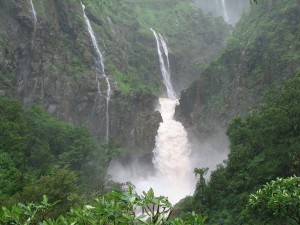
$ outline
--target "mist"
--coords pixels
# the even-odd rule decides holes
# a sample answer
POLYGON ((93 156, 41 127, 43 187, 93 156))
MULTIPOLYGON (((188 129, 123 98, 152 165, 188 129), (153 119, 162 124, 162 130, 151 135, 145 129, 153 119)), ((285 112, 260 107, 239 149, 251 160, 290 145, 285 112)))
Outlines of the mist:
POLYGON ((194 136, 190 134, 190 143, 192 151, 190 156, 192 160, 191 161, 194 168, 209 168, 207 179, 211 172, 216 169, 217 165, 222 163, 227 157, 229 152, 229 141, 227 137, 223 128, 219 128, 215 133, 205 139, 200 140, 194 136))
POLYGON ((153 188, 155 194, 160 195, 167 196, 172 204, 176 203, 180 200, 188 195, 193 195, 197 181, 193 172, 194 168, 209 168, 209 172, 205 178, 209 179, 209 174, 221 163, 226 159, 229 151, 229 143, 224 130, 220 129, 213 136, 201 141, 191 134, 189 134, 189 154, 188 159, 190 164, 189 167, 189 172, 184 179, 180 178, 179 176, 174 180, 170 179, 162 174, 155 166, 153 161, 143 161, 136 157, 126 162, 120 160, 116 160, 112 162, 109 168, 109 171, 114 181, 123 183, 130 182, 135 186, 135 190, 140 194, 143 192, 153 188))
POLYGON ((191 151, 187 133, 182 124, 174 119, 175 108, 178 103, 178 99, 160 98, 158 109, 162 116, 163 120, 160 124, 156 137, 155 147, 153 150, 153 154, 152 161, 142 163, 136 159, 125 165, 120 162, 113 163, 110 169, 110 172, 115 181, 122 182, 130 181, 135 186, 137 193, 147 190, 151 187, 157 195, 168 196, 170 203, 175 203, 186 196, 192 194, 195 186, 195 178, 193 174, 192 158, 190 156, 191 151), (147 165, 148 169, 144 167, 147 165))
POLYGON ((250 1, 248 0, 193 0, 196 6, 200 8, 204 11, 210 13, 215 16, 218 17, 223 17, 224 21, 232 25, 236 24, 240 18, 243 11, 245 9, 250 6, 250 1))

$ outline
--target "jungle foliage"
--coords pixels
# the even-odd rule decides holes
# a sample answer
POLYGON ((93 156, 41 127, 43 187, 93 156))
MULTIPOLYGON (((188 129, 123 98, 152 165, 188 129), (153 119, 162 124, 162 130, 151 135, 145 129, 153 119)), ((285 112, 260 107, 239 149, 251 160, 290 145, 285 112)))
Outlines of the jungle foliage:
POLYGON ((86 193, 104 194, 105 187, 108 183, 106 172, 109 162, 117 151, 118 146, 111 142, 104 146, 99 146, 86 128, 67 124, 48 114, 40 107, 36 105, 32 106, 28 110, 24 110, 20 103, 0 97, 0 205, 5 206, 9 206, 20 201, 37 201, 41 199, 43 194, 47 194, 50 201, 61 201, 54 206, 53 214, 61 213, 92 195, 86 193))
POLYGON ((190 113, 185 113, 185 111, 194 111, 192 121, 196 126, 200 132, 205 133, 213 132, 220 124, 225 127, 232 118, 237 115, 246 116, 255 106, 265 102, 264 94, 272 89, 280 87, 284 81, 294 77, 300 65, 300 47, 299 43, 300 27, 300 6, 299 1, 295 0, 258 1, 258 4, 251 4, 250 10, 245 11, 228 41, 226 47, 220 56, 207 67, 197 81, 182 95, 186 95, 187 99, 181 100, 183 113, 189 117, 190 113), (194 109, 184 109, 184 107, 189 108, 196 105, 194 109))
POLYGON ((280 220, 280 224, 300 224, 300 177, 293 176, 286 179, 278 178, 270 182, 265 185, 254 194, 251 194, 249 201, 247 205, 247 211, 251 216, 255 215, 261 219, 273 224, 280 220))
MULTIPOLYGON (((239 117, 233 120, 229 126, 227 132, 230 142, 230 152, 227 160, 211 173, 210 179, 207 183, 202 176, 207 172, 205 168, 196 170, 200 177, 193 197, 186 199, 188 203, 182 203, 184 210, 190 211, 192 207, 196 212, 209 216, 208 224, 281 224, 282 220, 275 219, 277 215, 282 217, 290 214, 294 217, 298 218, 299 214, 299 200, 295 199, 296 203, 294 211, 290 210, 283 212, 284 208, 280 206, 269 209, 273 205, 260 205, 255 202, 255 198, 260 199, 262 194, 269 195, 270 186, 275 189, 281 185, 285 185, 283 196, 287 195, 291 192, 299 187, 299 181, 296 182, 294 188, 289 189, 287 181, 278 180, 268 184, 263 189, 263 185, 278 177, 285 178, 294 175, 300 176, 300 75, 286 82, 281 88, 268 93, 267 98, 268 100, 266 104, 253 110, 247 118, 243 119, 239 117), (250 195, 250 208, 255 209, 264 214, 264 217, 258 217, 257 213, 249 216, 245 209, 249 199, 250 195), (262 191, 253 194, 261 187, 262 191), (270 213, 271 210, 275 211, 275 214, 270 213)), ((296 224, 293 219, 287 220, 284 218, 290 224, 296 224)), ((286 204, 291 206, 295 204, 287 202, 286 204)), ((275 201, 272 197, 270 201, 275 201)))
POLYGON ((59 217, 52 219, 49 214, 56 203, 50 204, 47 197, 44 194, 42 203, 30 203, 24 204, 20 203, 9 209, 4 206, 0 212, 0 220, 1 224, 31 225, 35 224, 50 225, 73 225, 77 224, 96 225, 108 225, 112 224, 127 225, 141 224, 150 225, 204 225, 206 218, 196 214, 193 212, 184 220, 178 218, 170 220, 170 216, 172 212, 172 206, 166 197, 161 196, 155 197, 152 189, 140 195, 134 192, 130 186, 126 191, 113 191, 100 198, 96 199, 92 205, 87 205, 73 209, 65 215, 60 215, 59 217))

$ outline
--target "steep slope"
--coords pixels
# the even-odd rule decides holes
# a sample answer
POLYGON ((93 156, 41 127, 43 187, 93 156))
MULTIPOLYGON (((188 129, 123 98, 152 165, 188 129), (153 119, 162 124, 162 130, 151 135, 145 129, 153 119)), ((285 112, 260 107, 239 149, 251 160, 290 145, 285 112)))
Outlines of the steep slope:
POLYGON ((194 82, 189 88, 181 93, 180 106, 177 110, 178 117, 185 121, 186 126, 193 127, 195 132, 210 133, 219 127, 224 127, 230 119, 237 115, 244 116, 256 106, 264 102, 263 96, 266 91, 281 85, 282 81, 290 78, 294 76, 300 65, 299 43, 300 27, 300 6, 298 1, 293 0, 291 1, 264 1, 257 5, 253 4, 250 11, 244 14, 241 20, 237 25, 222 55, 209 66, 201 75, 198 81, 194 82))
POLYGON ((261 220, 254 216, 250 216, 244 211, 250 194, 262 187, 265 183, 277 177, 286 177, 299 174, 299 78, 300 56, 299 51, 300 45, 300 9, 299 1, 273 1, 269 0, 251 6, 251 10, 244 15, 234 31, 224 51, 219 58, 214 61, 189 88, 181 93, 180 105, 177 111, 177 115, 193 133, 205 139, 221 127, 227 127, 233 117, 242 116, 231 123, 227 130, 230 143, 230 151, 227 159, 211 173, 209 181, 205 181, 204 176, 207 172, 206 168, 200 168, 196 171, 200 177, 194 195, 187 198, 178 205, 179 212, 188 212, 195 210, 209 217, 208 224, 296 224, 290 220, 274 221, 272 217, 267 217, 261 220))
MULTIPOLYGON (((157 95, 163 93, 163 83, 160 76, 155 39, 150 29, 152 27, 160 31, 169 42, 171 50, 170 60, 173 65, 175 82, 178 91, 195 77, 203 65, 210 62, 215 56, 219 48, 224 47, 225 40, 229 33, 229 29, 221 19, 216 20, 204 14, 189 4, 183 4, 179 1, 121 1, 87 1, 82 1, 86 6, 86 13, 105 59, 106 73, 112 86, 112 93, 109 111, 109 137, 121 142, 123 146, 133 150, 142 149, 147 153, 153 149, 155 137, 161 117, 154 109, 157 102, 157 95), (199 43, 198 48, 193 47, 195 43, 199 43)), ((50 113, 57 115, 65 121, 77 124, 83 124, 89 127, 98 141, 105 141, 106 131, 106 97, 107 84, 104 78, 100 76, 100 88, 103 92, 102 96, 98 94, 96 75, 98 71, 95 61, 95 54, 83 15, 82 7, 79 1, 65 0, 33 1, 16 1, 10 0, 0 2, 0 93, 14 98, 18 97, 26 108, 36 102, 42 105, 50 113)))

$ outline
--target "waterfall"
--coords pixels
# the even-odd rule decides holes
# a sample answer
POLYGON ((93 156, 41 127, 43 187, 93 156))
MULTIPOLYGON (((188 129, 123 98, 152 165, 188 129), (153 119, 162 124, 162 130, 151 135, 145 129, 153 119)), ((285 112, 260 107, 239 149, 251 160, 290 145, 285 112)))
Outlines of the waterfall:
POLYGON ((152 31, 156 40, 158 54, 161 73, 167 92, 167 98, 159 98, 160 105, 159 110, 163 120, 160 124, 155 139, 155 147, 153 151, 153 160, 154 170, 148 167, 145 170, 144 164, 133 162, 127 166, 117 162, 113 162, 110 166, 109 173, 112 174, 113 179, 119 182, 127 182, 129 181, 133 183, 138 193, 141 193, 151 187, 157 195, 166 195, 171 203, 176 203, 181 199, 188 195, 192 195, 193 193, 196 181, 193 172, 191 159, 189 158, 190 149, 186 132, 182 124, 174 119, 175 108, 179 103, 172 85, 171 79, 170 66, 168 54, 168 48, 166 42, 161 34, 157 34, 155 30, 151 28, 152 31))
POLYGON ((176 97, 171 81, 170 65, 169 62, 167 45, 162 35, 155 32, 155 30, 151 29, 154 35, 156 40, 161 72, 165 86, 167 90, 168 98, 159 98, 160 108, 160 112, 162 116, 163 122, 160 124, 156 138, 155 148, 153 152, 154 154, 153 163, 158 173, 158 177, 163 180, 163 189, 161 186, 158 191, 165 195, 170 197, 170 201, 175 202, 189 194, 192 194, 193 188, 193 173, 189 156, 189 146, 187 137, 187 133, 181 123, 174 120, 175 107, 179 103, 176 97), (164 54, 163 55, 161 49, 162 49, 164 54))
POLYGON ((165 84, 167 92, 167 95, 169 99, 175 99, 176 97, 174 90, 171 83, 170 66, 169 64, 168 51, 166 43, 161 34, 157 35, 156 31, 151 28, 151 30, 153 33, 155 37, 157 46, 157 50, 159 58, 161 72, 164 84, 165 84), (165 64, 165 58, 167 61, 167 67, 165 64), (162 49, 164 54, 162 54, 161 48, 162 49))
POLYGON ((167 55, 169 55, 167 46, 165 41, 162 35, 160 33, 159 35, 159 39, 163 48, 165 56, 166 56, 167 61, 168 73, 168 77, 171 89, 173 89, 172 86, 172 84, 170 80, 171 75, 170 70, 169 56, 167 55))
POLYGON ((34 24, 34 29, 35 29, 37 22, 37 17, 36 13, 32 0, 30 0, 30 3, 33 16, 34 24))
MULTIPOLYGON (((180 192, 186 192, 184 195, 191 194, 192 188, 188 185, 185 186, 181 184, 190 184, 191 179, 190 179, 193 174, 189 157, 189 146, 187 137, 187 133, 181 123, 177 121, 175 121, 173 117, 175 112, 175 108, 178 103, 177 100, 168 99, 164 98, 160 98, 159 102, 161 106, 160 112, 164 121, 160 125, 156 138, 155 148, 153 152, 154 154, 153 162, 155 167, 162 176, 169 184, 167 188, 174 185, 179 186, 180 192)), ((167 196, 170 194, 169 192, 167 196)))
POLYGON ((83 11, 83 15, 91 38, 93 47, 97 56, 96 59, 96 69, 97 67, 96 76, 98 93, 101 97, 102 95, 100 87, 100 80, 99 69, 101 69, 100 73, 105 79, 107 84, 106 105, 106 141, 108 141, 109 137, 109 107, 111 92, 111 87, 108 76, 105 74, 105 70, 104 57, 98 45, 94 32, 92 28, 89 20, 85 12, 85 7, 86 6, 81 3, 83 11))
POLYGON ((227 23, 229 22, 229 19, 227 11, 226 4, 225 0, 222 0, 222 7, 224 18, 227 23))
POLYGON ((115 32, 114 26, 109 16, 107 16, 107 19, 111 28, 112 34, 115 35, 116 35, 116 30, 115 32))

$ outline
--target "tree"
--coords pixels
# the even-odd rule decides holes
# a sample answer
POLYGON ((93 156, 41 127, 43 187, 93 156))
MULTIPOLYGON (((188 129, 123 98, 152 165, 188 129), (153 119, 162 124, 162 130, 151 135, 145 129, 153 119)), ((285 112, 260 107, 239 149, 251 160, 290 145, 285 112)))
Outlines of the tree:
POLYGON ((51 202, 58 201, 58 203, 52 208, 51 213, 52 216, 57 216, 68 211, 70 207, 74 206, 80 202, 79 191, 77 179, 77 175, 73 172, 67 169, 62 169, 53 167, 51 172, 39 178, 34 180, 23 188, 23 192, 17 194, 15 197, 17 200, 22 201, 35 202, 42 198, 43 195, 47 195, 51 202))
POLYGON ((199 176, 199 178, 196 185, 196 189, 194 195, 194 203, 196 208, 202 213, 205 211, 205 207, 204 206, 207 201, 207 196, 206 192, 207 188, 206 182, 204 177, 207 173, 209 169, 207 168, 195 168, 194 170, 195 176, 199 176))
POLYGON ((28 225, 32 224, 36 224, 40 221, 44 220, 46 217, 47 213, 52 206, 56 204, 57 203, 49 204, 48 199, 44 194, 42 202, 38 204, 32 203, 24 204, 20 203, 17 205, 12 206, 11 209, 5 208, 7 207, 2 207, 2 209, 0 212, 0 223, 3 224, 28 225))
POLYGON ((247 213, 254 214, 260 217, 265 223, 270 221, 274 224, 277 220, 282 224, 300 224, 300 177, 293 176, 285 179, 279 178, 268 183, 262 188, 258 190, 255 194, 251 194, 247 207, 247 213))
POLYGON ((21 188, 20 185, 17 185, 21 174, 21 172, 17 169, 15 164, 8 154, 0 151, 0 182, 1 186, 0 191, 0 196, 3 195, 10 195, 14 193, 19 189, 21 188))
MULTIPOLYGON (((15 175, 9 179, 15 181, 11 183, 11 190, 5 189, 11 194, 18 189, 23 182, 24 155, 26 155, 26 151, 28 144, 29 139, 27 135, 26 122, 24 118, 24 111, 21 104, 16 101, 12 101, 0 96, 0 154, 2 159, 0 163, 0 171, 6 168, 8 163, 11 165, 11 169, 15 170, 15 175), (15 179, 15 178, 18 173, 19 179, 15 179), (15 169, 12 168, 15 167, 15 169)), ((0 193, 8 194, 2 189, 3 186, 0 185, 0 193)), ((6 186, 4 183, 4 188, 6 186)))
MULTIPOLYGON (((209 224, 267 224, 256 220, 256 216, 252 214, 244 218, 242 213, 248 203, 249 195, 260 188, 265 184, 279 177, 285 178, 295 175, 300 177, 300 78, 298 74, 296 77, 289 80, 283 85, 268 94, 268 101, 263 105, 252 110, 250 114, 244 119, 240 117, 235 119, 229 126, 227 132, 230 142, 230 152, 228 158, 223 166, 218 166, 217 170, 213 171, 207 184, 202 176, 204 171, 200 170, 197 171, 200 176, 195 193, 192 200, 187 199, 188 203, 186 204, 181 203, 182 211, 187 211, 190 206, 189 202, 193 202, 193 210, 209 216, 209 224)), ((275 217, 271 214, 269 218, 275 217)))

